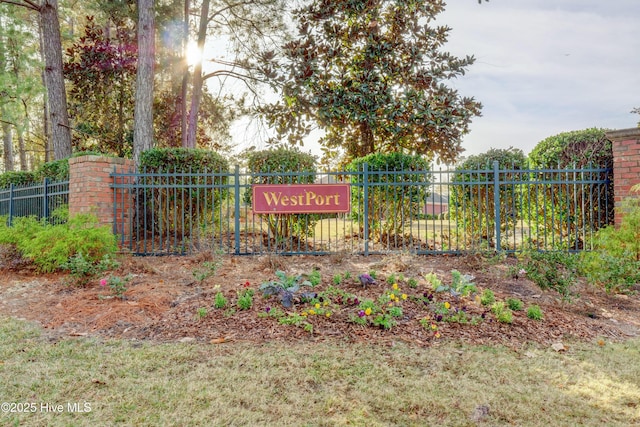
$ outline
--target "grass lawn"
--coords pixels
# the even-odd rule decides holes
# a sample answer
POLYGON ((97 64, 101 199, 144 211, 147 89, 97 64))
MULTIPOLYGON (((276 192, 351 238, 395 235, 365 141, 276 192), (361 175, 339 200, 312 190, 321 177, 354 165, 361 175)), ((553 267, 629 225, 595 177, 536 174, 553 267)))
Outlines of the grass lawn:
POLYGON ((0 320, 0 400, 3 404, 0 425, 47 426, 159 425, 212 426, 435 426, 513 425, 522 426, 627 426, 640 424, 640 339, 619 343, 568 343, 565 353, 533 345, 515 350, 504 347, 470 346, 445 340, 429 348, 410 347, 400 343, 392 347, 320 342, 293 342, 202 344, 159 344, 77 337, 50 342, 40 329, 26 322, 5 318, 0 320), (479 407, 489 408, 485 416, 473 416, 479 407))

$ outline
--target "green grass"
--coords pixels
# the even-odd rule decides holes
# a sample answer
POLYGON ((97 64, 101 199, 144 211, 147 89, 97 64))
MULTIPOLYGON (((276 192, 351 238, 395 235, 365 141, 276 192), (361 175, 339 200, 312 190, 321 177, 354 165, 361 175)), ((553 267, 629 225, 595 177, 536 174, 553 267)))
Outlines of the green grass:
POLYGON ((20 414, 0 413, 0 425, 32 425, 65 426, 121 425, 153 426, 157 425, 354 426, 474 426, 469 417, 477 405, 490 405, 485 425, 560 426, 626 426, 640 423, 640 364, 635 363, 640 347, 639 339, 622 343, 569 343, 567 352, 559 353, 547 348, 528 346, 517 351, 500 346, 490 347, 443 342, 426 349, 397 344, 393 346, 370 346, 365 343, 273 342, 259 345, 239 342, 218 345, 204 344, 157 344, 89 338, 71 338, 58 341, 48 341, 36 327, 24 322, 0 318, 0 402, 36 402, 38 412, 20 414), (89 403, 91 412, 69 413, 65 405, 72 402, 89 403), (42 403, 65 406, 63 414, 46 413, 39 410, 42 403))

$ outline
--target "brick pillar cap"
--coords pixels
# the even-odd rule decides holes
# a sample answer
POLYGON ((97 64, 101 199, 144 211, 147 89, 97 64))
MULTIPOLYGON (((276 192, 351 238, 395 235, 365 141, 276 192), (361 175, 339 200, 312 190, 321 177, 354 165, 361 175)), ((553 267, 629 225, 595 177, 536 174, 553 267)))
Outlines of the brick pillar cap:
POLYGON ((637 139, 638 141, 640 138, 640 127, 631 128, 616 130, 606 132, 606 137, 613 141, 621 141, 637 139))
POLYGON ((116 157, 103 156, 99 155, 85 155, 83 156, 73 157, 69 159, 69 164, 71 164, 89 161, 96 162, 105 162, 116 165, 121 165, 130 164, 134 161, 132 159, 128 159, 116 157))

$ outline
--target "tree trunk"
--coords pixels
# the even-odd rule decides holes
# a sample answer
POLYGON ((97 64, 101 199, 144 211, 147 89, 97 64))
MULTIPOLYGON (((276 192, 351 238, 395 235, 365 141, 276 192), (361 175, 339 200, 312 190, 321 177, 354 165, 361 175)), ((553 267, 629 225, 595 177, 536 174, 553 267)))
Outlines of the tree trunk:
POLYGON ((47 93, 51 126, 51 137, 55 160, 66 158, 72 154, 72 146, 63 73, 62 48, 59 21, 57 0, 43 0, 40 12, 40 19, 42 32, 43 48, 45 59, 45 82, 47 93))
MULTIPOLYGON (((189 111, 188 132, 186 143, 186 148, 195 148, 196 144, 196 136, 198 117, 200 104, 202 97, 203 80, 202 67, 202 60, 194 66, 191 106, 189 111)), ((203 0, 201 12, 198 36, 198 47, 201 52, 203 51, 206 37, 210 0, 203 0)))
POLYGON ((3 137, 3 146, 4 168, 5 172, 12 171, 14 170, 13 153, 12 139, 12 135, 11 124, 2 121, 3 137))
POLYGON ((187 52, 189 37, 189 0, 185 0, 184 8, 183 39, 182 47, 183 53, 182 62, 180 68, 181 68, 182 78, 180 100, 180 114, 181 136, 181 146, 186 147, 187 145, 187 95, 189 76, 189 72, 187 60, 187 52))
POLYGON ((154 79, 155 45, 154 0, 138 0, 139 13, 138 30, 138 63, 135 100, 133 154, 135 166, 139 166, 140 157, 142 152, 149 149, 153 146, 153 101, 154 79))
POLYGON ((18 144, 19 154, 20 166, 20 170, 24 171, 28 170, 26 154, 26 149, 24 135, 24 131, 20 130, 18 132, 18 144))

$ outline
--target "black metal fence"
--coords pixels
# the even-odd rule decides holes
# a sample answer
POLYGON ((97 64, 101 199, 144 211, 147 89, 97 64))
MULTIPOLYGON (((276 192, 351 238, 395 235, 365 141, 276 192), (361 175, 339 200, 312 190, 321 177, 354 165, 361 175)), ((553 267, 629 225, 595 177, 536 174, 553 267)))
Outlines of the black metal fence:
POLYGON ((240 255, 274 253, 284 254, 375 253, 408 252, 419 254, 458 253, 481 250, 512 252, 528 247, 543 250, 581 251, 590 249, 594 232, 613 221, 612 170, 596 168, 527 170, 500 168, 496 162, 492 168, 469 170, 427 170, 423 171, 369 170, 367 164, 359 171, 340 171, 302 177, 300 173, 280 171, 259 174, 261 183, 277 177, 278 182, 339 182, 351 184, 351 212, 346 214, 257 214, 252 211, 249 194, 257 175, 240 171, 239 166, 232 171, 153 173, 113 172, 115 230, 119 230, 120 245, 136 254, 180 254, 209 250, 240 255))
POLYGON ((62 221, 62 219, 53 215, 54 211, 64 205, 68 205, 69 181, 57 181, 53 182, 46 178, 41 182, 43 183, 17 186, 11 184, 8 188, 0 189, 0 216, 6 216, 9 226, 15 217, 22 217, 31 216, 41 219, 45 219, 49 220, 53 223, 62 221))

